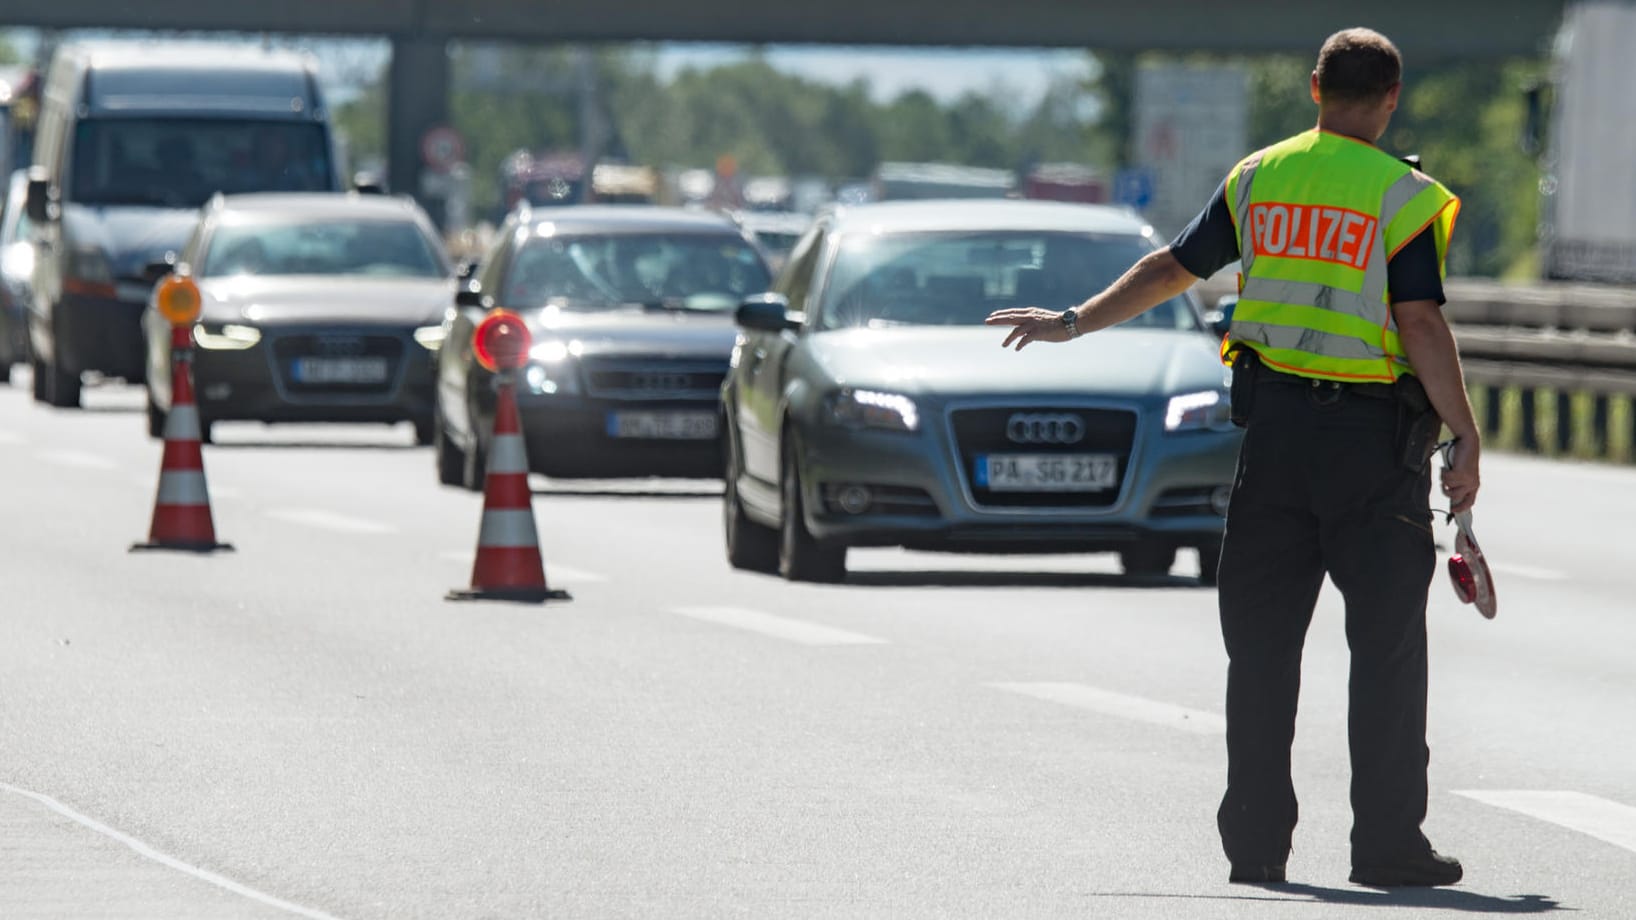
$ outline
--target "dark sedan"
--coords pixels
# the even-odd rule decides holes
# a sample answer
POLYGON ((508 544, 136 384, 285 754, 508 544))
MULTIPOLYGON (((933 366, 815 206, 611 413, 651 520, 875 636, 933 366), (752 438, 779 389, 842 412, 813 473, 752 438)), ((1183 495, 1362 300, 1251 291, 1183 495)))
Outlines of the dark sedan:
POLYGON ((721 469, 719 393, 735 338, 733 311, 745 295, 764 289, 770 276, 760 254, 735 225, 719 215, 645 206, 588 206, 517 211, 505 221, 475 278, 461 291, 439 360, 437 412, 437 463, 440 482, 480 489, 493 422, 494 380, 472 357, 472 331, 488 311, 502 306, 524 316, 533 334, 531 360, 522 373, 518 399, 531 470, 554 477, 719 477, 721 469))
MULTIPOLYGON (((194 332, 194 377, 203 433, 208 441, 212 421, 255 420, 266 422, 412 422, 418 443, 432 443, 433 366, 455 286, 451 266, 425 213, 409 199, 337 193, 333 194, 266 194, 219 197, 210 202, 179 260, 190 267, 201 289, 204 310, 194 332)), ((170 329, 151 304, 142 319, 148 340, 149 431, 158 437, 170 405, 170 329)))

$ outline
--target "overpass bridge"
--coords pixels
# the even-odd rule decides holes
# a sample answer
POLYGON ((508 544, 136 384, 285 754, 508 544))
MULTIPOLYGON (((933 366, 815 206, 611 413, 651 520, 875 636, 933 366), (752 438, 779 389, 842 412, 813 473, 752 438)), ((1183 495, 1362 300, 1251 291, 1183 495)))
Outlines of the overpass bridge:
POLYGON ((542 43, 640 41, 1077 47, 1109 51, 1314 52, 1321 38, 1338 29, 1364 23, 1390 35, 1413 65, 1445 58, 1531 54, 1545 49, 1555 34, 1567 0, 1374 0, 1365 11, 1312 0, 1003 0, 838 0, 801 4, 761 0, 282 0, 262 4, 217 0, 0 0, 0 24, 55 29, 94 28, 386 36, 392 43, 388 116, 390 183, 394 189, 418 190, 421 165, 418 140, 429 128, 447 121, 448 43, 452 40, 501 40, 542 43))

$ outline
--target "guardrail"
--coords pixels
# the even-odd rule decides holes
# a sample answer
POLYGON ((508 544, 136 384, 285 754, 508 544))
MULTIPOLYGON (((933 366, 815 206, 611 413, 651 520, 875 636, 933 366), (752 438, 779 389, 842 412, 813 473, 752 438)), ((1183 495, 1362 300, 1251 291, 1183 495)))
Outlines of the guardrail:
POLYGON ((1507 285, 1473 279, 1451 279, 1446 286, 1448 303, 1444 308, 1457 340, 1473 405, 1486 435, 1496 447, 1538 452, 1547 455, 1631 462, 1636 434, 1636 287, 1565 284, 1507 285))

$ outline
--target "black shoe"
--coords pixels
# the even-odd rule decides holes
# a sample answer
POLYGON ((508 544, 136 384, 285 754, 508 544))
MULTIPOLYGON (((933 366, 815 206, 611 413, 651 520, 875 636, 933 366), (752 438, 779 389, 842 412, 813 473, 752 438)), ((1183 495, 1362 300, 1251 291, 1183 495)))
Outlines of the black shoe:
POLYGON ((1350 876, 1352 883, 1374 887, 1426 887, 1452 885, 1460 881, 1463 875, 1462 865, 1456 859, 1438 854, 1435 850, 1428 850, 1423 853, 1405 860, 1373 865, 1355 865, 1350 876))
POLYGON ((1257 864, 1233 864, 1229 878, 1230 883, 1253 884, 1283 884, 1286 879, 1286 868, 1284 864, 1269 865, 1257 864))

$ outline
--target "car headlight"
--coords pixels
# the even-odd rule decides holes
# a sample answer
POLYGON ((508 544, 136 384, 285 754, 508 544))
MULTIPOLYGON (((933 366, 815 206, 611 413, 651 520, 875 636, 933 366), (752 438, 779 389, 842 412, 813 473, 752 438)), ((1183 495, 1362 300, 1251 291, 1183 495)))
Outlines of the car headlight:
POLYGON ((415 341, 428 351, 437 351, 443 343, 447 334, 447 330, 443 324, 417 327, 413 332, 413 337, 415 341))
POLYGON ((524 380, 530 392, 547 395, 576 395, 579 391, 579 381, 575 359, 581 350, 578 342, 569 343, 556 340, 548 340, 537 344, 530 350, 530 362, 524 371, 524 380))
POLYGON ((918 429, 919 415, 915 402, 905 395, 862 389, 847 388, 833 394, 826 402, 825 418, 832 425, 854 428, 869 428, 910 432, 918 429))
POLYGON ((1231 426, 1230 405, 1226 394, 1214 390, 1178 395, 1170 398, 1165 417, 1165 430, 1169 432, 1205 430, 1223 430, 1231 426))
POLYGON ((200 348, 211 350, 244 350, 255 346, 261 339, 261 332, 255 327, 236 324, 199 324, 194 326, 194 340, 200 348))

